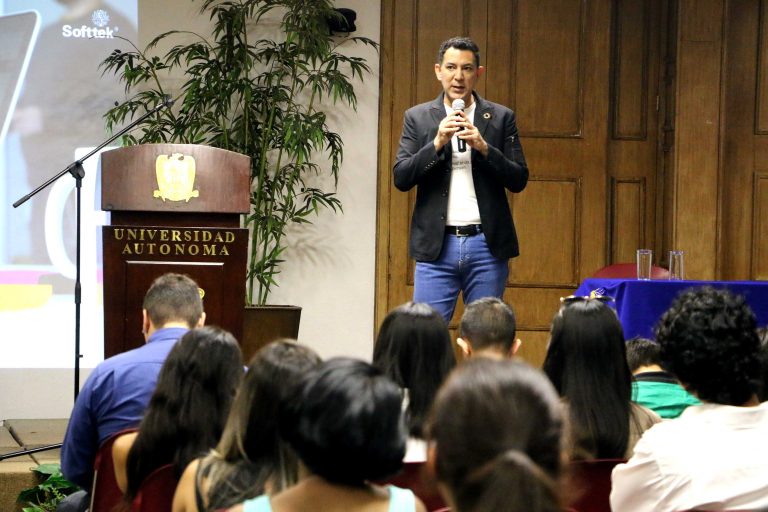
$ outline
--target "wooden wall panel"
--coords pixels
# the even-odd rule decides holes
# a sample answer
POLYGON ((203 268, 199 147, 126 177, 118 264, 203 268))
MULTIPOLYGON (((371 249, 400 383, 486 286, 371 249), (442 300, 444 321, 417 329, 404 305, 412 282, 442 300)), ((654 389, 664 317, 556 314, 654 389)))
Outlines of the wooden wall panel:
POLYGON ((755 173, 754 180, 754 188, 752 214, 753 226, 752 266, 751 279, 760 280, 768 280, 768 173, 755 173))
MULTIPOLYGON (((412 39, 413 43, 412 51, 414 55, 413 68, 415 75, 415 86, 411 88, 414 94, 410 105, 413 105, 427 101, 435 97, 440 91, 440 87, 433 70, 436 59, 436 53, 441 42, 452 35, 460 34, 466 24, 461 14, 463 10, 463 0, 445 0, 441 9, 442 13, 453 15, 446 15, 436 16, 428 2, 416 1, 416 9, 412 39)), ((407 86, 411 84, 400 84, 407 86)), ((397 7, 399 11, 399 1, 397 7)))
POLYGON ((726 30, 726 53, 724 61, 724 96, 723 167, 726 171, 721 186, 722 217, 721 222, 722 242, 720 246, 720 270, 717 277, 724 279, 747 279, 753 272, 753 226, 752 215, 754 211, 746 206, 754 203, 754 172, 762 170, 756 167, 756 162, 766 161, 759 156, 760 139, 767 139, 755 135, 756 121, 756 108, 759 59, 759 16, 761 0, 728 2, 726 30))
POLYGON ((677 70, 677 116, 675 144, 676 148, 672 249, 684 250, 690 257, 686 258, 686 275, 693 279, 714 279, 717 273, 719 196, 718 191, 720 166, 721 88, 723 2, 717 0, 681 0, 679 18, 679 40, 677 70))
POLYGON ((623 262, 631 262, 635 260, 636 248, 650 247, 645 242, 645 206, 646 202, 645 181, 642 177, 637 179, 611 179, 611 208, 610 213, 611 219, 610 224, 611 228, 610 261, 614 263, 623 262))
POLYGON ((541 331, 518 331, 518 337, 522 342, 517 354, 518 358, 532 365, 541 366, 545 358, 550 335, 549 330, 541 331))
MULTIPOLYGON (((493 101, 508 106, 517 112, 519 121, 527 116, 525 109, 521 110, 515 100, 517 87, 518 56, 517 49, 518 19, 517 12, 518 0, 488 0, 488 10, 494 14, 487 19, 487 30, 489 34, 489 41, 493 46, 493 51, 484 53, 484 61, 487 69, 483 80, 487 91, 492 91, 493 101)), ((524 67, 521 71, 526 75, 526 71, 524 67)))
POLYGON ((516 95, 513 100, 519 112, 524 113, 525 123, 521 132, 521 136, 558 137, 576 137, 582 134, 584 100, 583 93, 584 36, 586 19, 586 0, 541 0, 536 2, 519 2, 517 7, 516 26, 516 65, 515 76, 524 78, 516 82, 516 95))
MULTIPOLYGON (((388 205, 388 209, 379 213, 379 230, 385 229, 389 233, 408 233, 410 218, 401 213, 410 208, 410 194, 402 193, 393 187, 391 170, 397 150, 402 129, 403 111, 414 104, 418 95, 416 91, 421 76, 429 76, 415 66, 419 58, 417 33, 413 30, 401 30, 395 33, 391 28, 398 25, 404 19, 417 19, 419 5, 417 0, 397 0, 397 13, 393 7, 382 4, 382 23, 384 28, 391 27, 381 32, 388 39, 383 41, 382 56, 382 77, 391 76, 390 85, 382 87, 380 124, 382 122, 380 138, 386 140, 386 144, 380 147, 380 189, 386 189, 385 195, 379 198, 379 202, 388 205), (397 76, 398 87, 393 86, 397 76), (387 217, 382 222, 382 215, 387 217)), ((386 252, 381 251, 378 262, 387 261, 386 279, 377 280, 379 297, 386 297, 385 303, 396 305, 407 301, 408 263, 407 238, 386 238, 384 246, 386 252)), ((391 308, 386 304, 376 314, 386 314, 391 308)))
POLYGON ((651 2, 639 2, 632 0, 617 0, 614 6, 614 16, 612 62, 613 75, 612 80, 612 135, 613 139, 644 140, 647 135, 647 103, 648 95, 650 18, 651 2))
POLYGON ((525 192, 514 197, 511 204, 521 248, 521 256, 511 261, 510 285, 519 285, 553 286, 566 288, 579 286, 578 272, 579 248, 581 237, 580 220, 581 212, 581 182, 579 178, 543 178, 531 177, 525 192))
POLYGON ((768 11, 768 0, 761 0, 759 3, 759 20, 758 39, 757 44, 758 48, 757 59, 757 77, 755 115, 755 134, 768 135, 768 11))

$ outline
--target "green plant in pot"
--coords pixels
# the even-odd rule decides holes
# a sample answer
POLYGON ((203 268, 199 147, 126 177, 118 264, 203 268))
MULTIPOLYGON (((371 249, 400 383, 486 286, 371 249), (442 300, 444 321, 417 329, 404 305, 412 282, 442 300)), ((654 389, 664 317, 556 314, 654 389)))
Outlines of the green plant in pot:
POLYGON ((343 44, 378 45, 365 37, 337 37, 329 31, 328 20, 341 18, 330 0, 203 0, 200 13, 209 16, 213 26, 210 38, 183 31, 169 31, 154 38, 144 50, 114 51, 102 64, 105 73, 115 73, 124 84, 128 99, 105 114, 108 129, 122 125, 163 101, 167 93, 178 99, 173 109, 164 109, 142 122, 140 134, 125 136, 124 144, 161 143, 205 144, 251 156, 251 211, 244 222, 251 232, 247 272, 247 304, 265 305, 276 280, 287 244, 286 231, 291 225, 311 222, 311 217, 322 209, 341 211, 342 206, 335 192, 343 153, 342 139, 328 127, 326 111, 339 105, 356 109, 355 82, 371 71, 365 59, 341 54, 338 47, 343 44), (159 44, 173 37, 186 40, 160 55, 155 55, 159 44), (181 74, 183 82, 179 90, 168 86, 181 74))

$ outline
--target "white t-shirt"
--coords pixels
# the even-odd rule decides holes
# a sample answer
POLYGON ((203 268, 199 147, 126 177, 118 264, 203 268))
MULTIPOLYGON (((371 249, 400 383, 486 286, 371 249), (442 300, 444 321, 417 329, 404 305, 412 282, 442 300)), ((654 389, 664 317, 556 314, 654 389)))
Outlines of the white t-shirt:
POLYGON ((765 510, 768 506, 768 401, 757 407, 741 407, 713 404, 704 404, 687 408, 680 417, 657 424, 645 432, 635 447, 633 455, 627 463, 617 465, 612 472, 611 510, 622 512, 660 512, 696 509, 711 510, 765 510))
MULTIPOLYGON (((453 226, 459 226, 477 224, 481 222, 472 175, 471 149, 467 144, 466 151, 458 152, 458 138, 455 134, 451 139, 452 155, 451 168, 452 166, 446 225, 453 226)), ((470 122, 474 123, 474 115, 476 108, 476 101, 464 110, 470 122)), ((444 105, 447 115, 453 114, 454 110, 448 105, 444 105)))

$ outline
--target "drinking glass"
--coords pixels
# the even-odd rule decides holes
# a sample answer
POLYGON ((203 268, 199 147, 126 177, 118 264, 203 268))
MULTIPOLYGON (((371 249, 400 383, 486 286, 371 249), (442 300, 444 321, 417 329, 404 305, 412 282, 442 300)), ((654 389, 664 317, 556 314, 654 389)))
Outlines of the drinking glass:
POLYGON ((684 280, 684 252, 679 250, 673 250, 669 252, 669 280, 684 280))
POLYGON ((640 280, 651 280, 652 258, 653 254, 651 249, 638 249, 636 257, 637 267, 637 278, 640 280))

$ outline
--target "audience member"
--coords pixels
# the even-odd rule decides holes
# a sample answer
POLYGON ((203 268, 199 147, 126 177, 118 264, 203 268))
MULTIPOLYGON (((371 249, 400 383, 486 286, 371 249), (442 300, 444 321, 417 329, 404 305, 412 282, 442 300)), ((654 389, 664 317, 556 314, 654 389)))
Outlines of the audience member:
POLYGON ((661 417, 669 419, 678 417, 686 408, 692 405, 699 405, 700 401, 686 391, 672 375, 662 369, 659 356, 660 350, 658 343, 649 339, 637 337, 626 341, 627 360, 634 379, 632 386, 632 400, 637 403, 654 411, 661 417))
POLYGON ((435 396, 440 386, 456 363, 449 331, 443 317, 428 304, 408 302, 392 310, 383 321, 374 347, 373 364, 400 386, 404 396, 405 419, 409 433, 408 448, 405 461, 414 462, 426 460, 426 446, 424 442, 424 425, 435 396))
POLYGON ((278 407, 295 387, 302 376, 322 361, 314 351, 291 340, 278 340, 261 349, 253 358, 232 405, 221 439, 215 449, 205 456, 190 463, 183 474, 174 497, 173 512, 198 512, 218 510, 264 494, 274 494, 298 482, 298 461, 294 453, 279 437, 277 425, 278 407))
POLYGON ((137 432, 125 434, 116 439, 112 450, 116 481, 123 492, 126 503, 130 503, 136 495, 142 481, 154 470, 164 465, 172 464, 177 478, 192 460, 202 455, 215 446, 220 437, 236 390, 243 375, 241 352, 236 339, 228 332, 217 327, 204 327, 187 332, 170 352, 159 374, 157 385, 137 432))
POLYGON ((560 485, 563 454, 561 441, 563 429, 562 409, 556 392, 544 374, 520 362, 482 358, 473 358, 460 366, 453 372, 439 392, 431 418, 430 437, 435 443, 430 453, 442 493, 453 512, 561 512, 560 485))
POLYGON ((513 357, 519 348, 521 341, 515 338, 516 332, 516 320, 513 310, 499 298, 494 297, 480 298, 466 306, 460 323, 457 343, 467 357, 476 356, 484 356, 506 358, 513 357))
POLYGON ((607 297, 586 298, 582 297, 563 298, 563 304, 553 320, 550 340, 543 368, 562 398, 570 423, 568 450, 572 459, 576 460, 616 458, 625 459, 629 457, 637 440, 644 431, 661 420, 657 414, 631 401, 632 378, 627 362, 622 327, 613 309, 606 304, 607 297))
POLYGON ((381 512, 400 512, 425 511, 424 505, 410 491, 391 486, 382 487, 369 483, 382 480, 396 473, 402 466, 406 439, 401 410, 401 395, 398 387, 375 367, 365 362, 344 358, 334 358, 309 371, 293 396, 279 410, 280 431, 311 474, 283 492, 271 497, 264 495, 232 508, 236 512, 294 512, 301 511, 348 512, 352 511, 381 512))
POLYGON ((687 291, 680 295, 661 319, 655 336, 660 346, 662 366, 676 376, 680 382, 704 403, 700 406, 688 408, 676 419, 655 426, 644 434, 628 463, 616 466, 612 476, 611 508, 618 511, 659 512, 695 509, 708 510, 766 510, 768 504, 768 404, 760 404, 754 392, 753 382, 760 370, 757 357, 760 343, 757 335, 755 317, 743 298, 727 291, 705 287, 687 291))
POLYGON ((61 451, 61 466, 64 477, 85 489, 66 500, 59 510, 85 510, 89 502, 88 494, 93 480, 93 466, 98 448, 107 438, 120 431, 138 426, 155 387, 160 369, 172 347, 189 329, 203 325, 205 316, 197 284, 187 276, 170 273, 157 278, 146 293, 143 303, 143 334, 147 344, 107 359, 95 367, 82 387, 72 411, 61 451))

